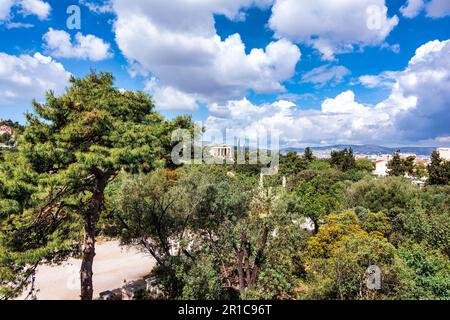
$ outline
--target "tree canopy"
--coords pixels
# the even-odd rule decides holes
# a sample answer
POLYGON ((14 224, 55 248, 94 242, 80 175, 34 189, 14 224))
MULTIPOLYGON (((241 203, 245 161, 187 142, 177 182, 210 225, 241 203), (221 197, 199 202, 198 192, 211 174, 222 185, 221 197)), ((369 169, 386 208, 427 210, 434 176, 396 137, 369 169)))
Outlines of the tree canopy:
MULTIPOLYGON (((172 121, 165 121, 161 115, 155 111, 153 103, 149 96, 141 92, 122 91, 114 87, 114 80, 112 74, 91 72, 86 78, 70 78, 70 85, 65 94, 58 97, 48 91, 45 103, 33 102, 34 114, 27 114, 27 125, 19 143, 18 156, 15 160, 21 167, 20 172, 12 172, 8 178, 25 187, 28 192, 21 192, 21 198, 15 198, 13 194, 6 209, 11 212, 8 224, 17 225, 16 218, 22 221, 27 213, 31 217, 15 232, 19 233, 38 228, 48 220, 53 222, 41 230, 40 242, 34 243, 35 239, 28 239, 21 251, 26 251, 26 246, 45 248, 53 237, 69 240, 68 235, 63 232, 63 222, 75 220, 83 232, 83 245, 81 275, 81 299, 92 299, 92 266, 95 253, 95 239, 99 217, 104 204, 104 194, 108 184, 123 171, 133 173, 150 171, 163 164, 167 154, 172 130, 178 126, 191 128, 190 118, 179 118, 172 121)), ((12 253, 18 249, 11 246, 12 253)))

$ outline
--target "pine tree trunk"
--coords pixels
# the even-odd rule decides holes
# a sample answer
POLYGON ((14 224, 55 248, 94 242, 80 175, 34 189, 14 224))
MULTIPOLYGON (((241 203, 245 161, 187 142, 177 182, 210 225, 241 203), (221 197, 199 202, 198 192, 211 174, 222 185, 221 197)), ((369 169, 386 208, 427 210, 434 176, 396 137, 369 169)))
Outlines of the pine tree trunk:
POLYGON ((83 250, 82 263, 80 272, 81 288, 81 294, 80 296, 81 300, 93 300, 93 283, 92 279, 93 275, 93 263, 95 255, 95 242, 96 222, 97 218, 91 214, 85 217, 84 228, 84 246, 83 250))
POLYGON ((241 243, 240 249, 235 248, 235 252, 237 260, 237 267, 239 283, 239 288, 241 299, 244 299, 246 291, 245 282, 244 266, 243 262, 244 256, 243 248, 243 244, 241 243))
POLYGON ((103 202, 104 195, 104 191, 107 185, 110 176, 103 174, 97 174, 97 186, 90 201, 87 209, 84 214, 84 244, 81 269, 80 271, 81 291, 80 296, 81 300, 93 300, 93 265, 95 254, 95 244, 96 228, 100 213, 100 209, 103 202))

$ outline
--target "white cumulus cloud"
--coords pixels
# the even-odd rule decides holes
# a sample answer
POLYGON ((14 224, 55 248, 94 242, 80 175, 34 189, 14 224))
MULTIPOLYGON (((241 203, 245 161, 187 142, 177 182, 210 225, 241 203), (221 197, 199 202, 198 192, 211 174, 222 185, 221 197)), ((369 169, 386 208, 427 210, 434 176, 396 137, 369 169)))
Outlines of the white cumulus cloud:
POLYGON ((112 55, 109 44, 105 42, 101 39, 93 35, 84 35, 79 32, 75 35, 75 41, 72 43, 71 35, 65 31, 61 30, 55 30, 50 28, 48 32, 43 36, 44 46, 50 53, 53 57, 70 58, 75 58, 96 61, 100 61, 111 57, 112 55))
POLYGON ((397 24, 399 20, 397 16, 388 17, 385 0, 307 0, 276 0, 272 10, 272 15, 269 22, 270 27, 278 38, 287 38, 293 41, 307 44, 319 50, 325 60, 333 60, 336 54, 353 51, 355 46, 371 46, 382 45, 386 38, 397 24))
POLYGON ((427 16, 434 18, 441 18, 450 15, 450 2, 447 0, 433 0, 426 5, 427 16))
POLYGON ((409 18, 413 18, 420 14, 420 12, 424 9, 425 5, 425 4, 424 0, 407 0, 407 1, 404 6, 400 7, 400 11, 404 17, 409 18))
POLYGON ((11 9, 14 3, 14 1, 12 0, 4 0, 0 1, 0 22, 9 18, 11 9))
POLYGON ((62 64, 55 61, 50 57, 45 56, 37 52, 33 56, 29 55, 25 55, 15 56, 0 52, 0 103, 13 105, 22 104, 29 104, 33 98, 41 99, 47 90, 52 90, 60 94, 67 85, 70 73, 65 70, 62 64))
POLYGON ((145 87, 145 91, 149 93, 154 101, 156 106, 160 110, 183 111, 193 112, 198 110, 199 106, 195 97, 191 95, 181 91, 169 86, 162 86, 158 83, 157 79, 153 77, 147 82, 145 87))
POLYGON ((210 114, 206 124, 207 128, 224 131, 231 130, 235 135, 254 139, 269 132, 279 135, 283 146, 302 146, 310 144, 361 143, 416 144, 427 143, 442 145, 450 135, 450 40, 444 41, 435 40, 420 46, 404 71, 386 72, 371 78, 366 75, 365 83, 369 86, 379 86, 388 81, 392 89, 388 98, 375 105, 369 105, 358 102, 353 91, 345 91, 333 98, 326 99, 319 110, 305 110, 291 102, 281 101, 270 104, 255 105, 246 99, 231 101, 222 105, 216 104, 209 106, 210 114))
POLYGON ((47 18, 50 14, 51 10, 51 6, 47 2, 40 0, 20 0, 19 4, 24 15, 35 15, 41 20, 43 20, 47 18))
POLYGON ((425 11, 427 17, 436 18, 440 18, 445 17, 450 15, 450 1, 446 0, 432 0, 428 1, 424 0, 407 0, 404 6, 401 7, 400 10, 404 17, 409 18, 414 18, 419 15, 423 11, 425 11))
POLYGON ((0 22, 7 21, 11 19, 11 11, 14 7, 18 8, 19 13, 24 16, 33 15, 37 16, 40 20, 44 20, 48 18, 51 12, 51 7, 49 3, 45 1, 41 0, 0 0, 0 22))
POLYGON ((395 124, 400 135, 405 139, 413 140, 431 138, 449 134, 450 112, 450 40, 444 41, 435 40, 427 43, 417 49, 415 56, 411 59, 407 68, 396 76, 396 82, 392 90, 391 96, 385 101, 380 104, 381 107, 395 109, 395 124))
POLYGON ((243 97, 250 90, 258 92, 281 92, 285 90, 283 83, 294 75, 296 65, 301 56, 299 48, 287 39, 280 39, 271 43, 265 48, 258 48, 247 50, 239 34, 232 35, 223 40, 216 34, 214 14, 224 15, 230 19, 242 19, 242 8, 253 6, 268 6, 272 1, 234 0, 194 1, 184 0, 175 0, 169 2, 136 0, 131 3, 124 0, 115 0, 113 4, 117 17, 115 25, 116 42, 124 55, 136 69, 145 74, 150 73, 159 80, 162 86, 170 87, 187 94, 194 95, 203 102, 208 103, 243 97))
POLYGON ((95 1, 83 0, 79 0, 79 3, 85 6, 92 12, 98 14, 112 13, 114 12, 111 0, 100 0, 95 1))
POLYGON ((346 91, 334 98, 326 100, 322 105, 321 110, 303 110, 298 108, 291 102, 281 100, 271 104, 254 105, 246 99, 229 102, 222 106, 215 105, 214 109, 206 123, 206 129, 223 131, 228 130, 236 136, 249 139, 251 143, 255 143, 257 138, 271 134, 280 136, 281 146, 302 146, 310 144, 332 143, 356 143, 379 142, 383 141, 391 128, 392 123, 388 114, 379 111, 373 106, 366 106, 355 101, 355 97, 352 91, 346 91))

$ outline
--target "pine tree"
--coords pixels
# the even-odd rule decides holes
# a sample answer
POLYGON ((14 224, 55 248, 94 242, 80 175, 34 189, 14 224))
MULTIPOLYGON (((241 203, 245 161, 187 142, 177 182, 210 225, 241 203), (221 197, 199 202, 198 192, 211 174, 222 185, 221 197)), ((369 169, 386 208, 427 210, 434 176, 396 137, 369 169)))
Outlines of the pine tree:
POLYGON ((312 162, 314 159, 314 157, 312 149, 310 147, 306 147, 308 148, 305 148, 304 153, 304 157, 308 162, 312 162))
POLYGON ((354 154, 352 149, 351 147, 347 150, 346 148, 344 155, 344 162, 342 166, 342 170, 345 171, 346 171, 357 168, 356 167, 356 162, 354 154))
POLYGON ((414 156, 408 156, 403 162, 404 168, 406 173, 410 176, 415 176, 417 168, 416 163, 416 157, 414 156))
MULTIPOLYGON (((81 220, 84 237, 83 242, 82 263, 80 272, 81 290, 81 299, 90 301, 93 297, 92 269, 95 253, 95 239, 100 212, 103 207, 105 190, 109 183, 122 171, 132 172, 149 171, 156 167, 165 154, 164 149, 170 147, 170 132, 176 126, 191 126, 190 120, 185 118, 167 122, 155 110, 151 100, 146 94, 139 92, 123 92, 113 87, 113 76, 108 73, 97 74, 93 72, 83 79, 71 78, 71 86, 64 95, 57 97, 50 91, 47 95, 47 101, 43 104, 34 102, 35 115, 27 114, 27 125, 19 147, 19 153, 24 165, 34 178, 33 185, 37 186, 42 199, 39 209, 34 208, 36 221, 45 221, 50 217, 69 217, 74 215, 81 220)), ((43 230, 43 234, 53 232, 62 225, 57 223, 51 230, 43 230)), ((61 231, 58 235, 63 237, 65 233, 61 231)))
POLYGON ((353 152, 352 148, 347 149, 346 147, 346 149, 339 151, 332 151, 331 154, 331 159, 330 161, 332 165, 345 172, 346 171, 357 168, 356 167, 356 161, 353 152))
POLYGON ((393 158, 389 161, 388 166, 388 171, 390 176, 404 176, 406 172, 406 169, 400 155, 400 150, 398 150, 393 156, 393 158))
POLYGON ((450 163, 443 160, 440 156, 439 152, 433 151, 431 158, 431 162, 428 168, 429 177, 428 184, 433 185, 445 185, 449 184, 450 180, 450 163))

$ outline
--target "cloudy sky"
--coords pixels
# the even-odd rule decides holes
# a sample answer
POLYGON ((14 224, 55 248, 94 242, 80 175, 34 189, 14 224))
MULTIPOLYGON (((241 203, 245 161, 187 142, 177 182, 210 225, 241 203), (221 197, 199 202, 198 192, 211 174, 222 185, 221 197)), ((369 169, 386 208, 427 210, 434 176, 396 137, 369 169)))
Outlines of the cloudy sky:
POLYGON ((23 112, 30 111, 31 99, 42 100, 45 90, 64 91, 69 75, 84 76, 91 69, 113 72, 119 88, 147 91, 153 98, 158 110, 168 117, 187 113, 210 128, 221 130, 230 129, 239 134, 251 137, 269 130, 279 134, 283 146, 328 145, 337 143, 450 146, 450 0, 170 0, 0 0, 0 117, 23 122, 23 112), (71 4, 81 8, 81 29, 70 29, 67 23, 71 4))

